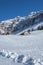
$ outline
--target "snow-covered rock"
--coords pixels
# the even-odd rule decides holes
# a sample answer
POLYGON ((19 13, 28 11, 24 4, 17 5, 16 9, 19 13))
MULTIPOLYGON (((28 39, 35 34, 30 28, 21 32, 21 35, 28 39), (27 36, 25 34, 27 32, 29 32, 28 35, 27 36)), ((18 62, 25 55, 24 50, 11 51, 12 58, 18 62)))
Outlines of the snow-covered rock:
POLYGON ((43 28, 42 29, 43 25, 43 11, 38 11, 36 12, 31 12, 28 16, 22 17, 18 16, 12 19, 7 20, 0 22, 0 35, 4 35, 13 34, 17 34, 28 28, 29 31, 29 29, 32 30, 30 29, 34 30, 35 28, 35 31, 38 27, 40 30, 40 25, 42 30, 43 28))

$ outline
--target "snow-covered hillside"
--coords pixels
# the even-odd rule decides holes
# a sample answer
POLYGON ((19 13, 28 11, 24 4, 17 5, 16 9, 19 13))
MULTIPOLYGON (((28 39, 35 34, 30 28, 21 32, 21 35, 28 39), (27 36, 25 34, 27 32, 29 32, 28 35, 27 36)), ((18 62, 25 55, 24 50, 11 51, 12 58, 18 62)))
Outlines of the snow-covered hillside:
POLYGON ((0 65, 43 65, 43 30, 39 31, 41 30, 37 31, 30 32, 32 33, 27 36, 23 36, 13 35, 8 35, 6 36, 7 35, 2 36, 4 35, 0 35, 0 65))
POLYGON ((17 34, 23 31, 25 32, 25 28, 26 29, 28 30, 26 31, 33 30, 39 30, 43 29, 43 11, 38 11, 36 12, 31 12, 28 16, 22 17, 18 16, 12 19, 7 20, 3 21, 1 21, 0 26, 0 35, 1 35, 4 34, 2 35, 13 34, 17 34), (29 29, 27 29, 27 28, 28 28, 29 29))
POLYGON ((39 11, 35 12, 31 12, 28 16, 22 17, 18 16, 12 19, 7 20, 3 21, 0 22, 0 65, 43 65, 43 11, 39 11))

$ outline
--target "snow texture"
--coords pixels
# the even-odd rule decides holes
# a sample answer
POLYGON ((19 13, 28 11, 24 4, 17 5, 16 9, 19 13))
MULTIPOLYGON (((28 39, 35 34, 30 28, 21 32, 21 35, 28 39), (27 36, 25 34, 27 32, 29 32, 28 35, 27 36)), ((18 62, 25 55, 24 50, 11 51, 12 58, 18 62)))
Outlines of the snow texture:
POLYGON ((35 31, 31 32, 31 34, 27 36, 21 36, 9 35, 5 36, 7 35, 2 36, 4 35, 0 35, 0 65, 21 65, 19 64, 24 65, 43 65, 43 30, 40 31, 39 29, 39 31, 35 31), (24 43, 24 41, 25 41, 25 42, 24 43), (3 63, 2 64, 2 62, 3 62, 3 63))

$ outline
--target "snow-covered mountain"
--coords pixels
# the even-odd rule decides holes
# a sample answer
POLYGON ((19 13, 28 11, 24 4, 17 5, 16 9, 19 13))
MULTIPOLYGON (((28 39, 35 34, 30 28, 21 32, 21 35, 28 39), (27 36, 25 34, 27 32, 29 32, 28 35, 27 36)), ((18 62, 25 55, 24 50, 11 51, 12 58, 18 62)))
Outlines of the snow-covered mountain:
POLYGON ((43 11, 39 11, 35 12, 31 12, 30 15, 23 17, 18 16, 12 19, 7 20, 3 21, 0 22, 0 65, 43 65, 43 11), (25 36, 20 36, 22 35, 27 35, 25 36))
POLYGON ((20 17, 20 16, 18 16, 12 19, 6 20, 5 21, 2 21, 0 22, 0 36, 2 33, 3 35, 7 35, 7 34, 24 34, 24 33, 27 34, 27 31, 29 33, 31 29, 33 31, 33 30, 40 30, 43 29, 43 11, 32 12, 28 16, 25 16, 25 17, 20 17), (26 32, 26 33, 25 33, 26 32))

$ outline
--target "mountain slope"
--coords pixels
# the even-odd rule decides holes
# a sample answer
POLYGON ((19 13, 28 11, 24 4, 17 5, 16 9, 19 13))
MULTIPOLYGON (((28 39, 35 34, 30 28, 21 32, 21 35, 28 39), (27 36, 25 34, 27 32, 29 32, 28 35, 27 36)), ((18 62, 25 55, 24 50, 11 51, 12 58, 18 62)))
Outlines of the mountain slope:
MULTIPOLYGON (((43 11, 32 12, 30 13, 31 14, 25 17, 20 17, 20 16, 15 17, 14 19, 5 20, 5 21, 3 21, 0 23, 0 34, 8 35, 7 34, 17 34, 23 31, 23 30, 27 29, 27 32, 28 30, 40 30, 40 29, 43 29, 43 11), (28 28, 28 29, 27 29, 28 28)), ((25 31, 24 32, 25 32, 25 31)))

